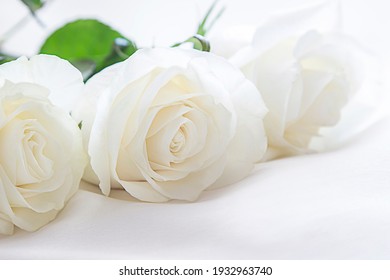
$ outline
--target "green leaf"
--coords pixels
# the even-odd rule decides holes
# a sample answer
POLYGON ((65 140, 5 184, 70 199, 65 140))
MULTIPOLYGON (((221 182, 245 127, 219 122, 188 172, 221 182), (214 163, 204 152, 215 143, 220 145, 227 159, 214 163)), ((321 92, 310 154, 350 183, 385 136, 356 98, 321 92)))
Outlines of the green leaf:
POLYGON ((44 6, 45 2, 44 0, 21 0, 29 9, 33 14, 38 10, 44 6))
POLYGON ((114 63, 124 60, 133 54, 137 49, 136 45, 131 41, 123 36, 118 32, 97 20, 91 19, 79 20, 69 23, 57 30, 49 36, 41 48, 40 53, 56 55, 69 61, 83 73, 85 79, 114 63))
POLYGON ((4 63, 9 62, 16 59, 16 57, 9 55, 1 53, 0 54, 0 65, 4 63))

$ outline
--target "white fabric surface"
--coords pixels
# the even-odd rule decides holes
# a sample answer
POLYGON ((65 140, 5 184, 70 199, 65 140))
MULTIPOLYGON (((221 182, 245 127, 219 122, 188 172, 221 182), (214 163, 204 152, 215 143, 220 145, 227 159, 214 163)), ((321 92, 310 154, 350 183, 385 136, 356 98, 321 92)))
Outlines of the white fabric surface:
MULTIPOLYGON (((105 197, 87 190, 81 190, 54 222, 35 233, 17 231, 14 236, 0 237, 0 259, 22 258, 39 259, 179 259, 390 259, 390 118, 376 124, 357 139, 345 146, 325 153, 284 159, 261 164, 253 174, 239 183, 222 189, 207 192, 195 203, 172 202, 163 204, 144 203, 135 201, 126 201, 105 197)), ((128 197, 124 192, 117 191, 114 197, 128 197)), ((95 187, 85 186, 90 191, 95 187)))
MULTIPOLYGON (((118 191, 113 194, 115 198, 107 198, 99 194, 97 188, 83 184, 82 188, 53 222, 35 233, 30 233, 17 230, 13 236, 0 236, 0 259, 207 259, 390 259, 390 117, 379 122, 349 143, 337 149, 324 153, 284 159, 261 164, 250 177, 234 185, 222 189, 205 192, 199 200, 193 203, 173 202, 161 204, 146 203, 116 199, 127 197, 126 193, 118 191)), ((48 32, 67 21, 81 16, 98 17, 136 38, 140 45, 149 45, 154 41, 168 44, 188 36, 193 30, 195 24, 212 1, 126 1, 134 4, 130 9, 123 9, 122 1, 56 0, 40 13, 41 18, 50 28, 43 31, 33 20, 4 46, 9 50, 29 54, 34 53, 48 32), (194 8, 200 6, 201 12, 194 8), (158 7, 150 11, 151 6, 158 7)), ((381 0, 365 1, 347 0, 342 2, 345 30, 370 47, 382 61, 389 62, 388 52, 390 41, 385 32, 390 23, 387 2, 381 0)), ((218 26, 230 23, 254 23, 268 11, 311 1, 272 1, 226 1, 228 9, 218 26)), ((0 35, 25 12, 19 1, 4 0, 7 8, 0 11, 0 35)))

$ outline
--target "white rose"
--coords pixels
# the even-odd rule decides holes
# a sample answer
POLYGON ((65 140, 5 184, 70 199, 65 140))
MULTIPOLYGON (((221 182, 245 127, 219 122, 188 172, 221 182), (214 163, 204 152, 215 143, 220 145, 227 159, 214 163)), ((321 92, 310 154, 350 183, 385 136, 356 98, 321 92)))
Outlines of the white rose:
POLYGON ((74 113, 74 118, 83 122, 83 129, 91 161, 91 166, 96 176, 89 169, 84 178, 101 186, 102 193, 108 195, 112 187, 123 188, 134 197, 146 201, 159 202, 171 199, 192 200, 196 199, 202 191, 211 186, 216 187, 236 182, 246 176, 252 170, 254 163, 261 159, 266 149, 266 139, 263 127, 263 117, 267 111, 256 88, 234 67, 224 59, 211 54, 193 50, 167 49, 142 49, 124 62, 106 69, 88 81, 84 101, 74 113))
POLYGON ((34 231, 51 221, 64 206, 71 196, 77 191, 86 163, 86 155, 83 149, 81 133, 76 123, 71 117, 67 111, 53 105, 48 98, 59 101, 63 93, 68 93, 70 89, 82 89, 83 83, 81 74, 67 62, 56 57, 50 56, 36 56, 29 60, 24 57, 12 62, 0 66, 0 234, 12 234, 15 226, 28 231, 34 231))
POLYGON ((264 122, 269 143, 268 158, 311 152, 314 148, 314 140, 318 141, 322 128, 335 126, 340 120, 342 110, 356 90, 354 69, 349 47, 343 44, 343 38, 334 34, 321 32, 328 30, 332 31, 333 26, 325 26, 327 22, 332 22, 329 15, 336 12, 330 7, 325 6, 311 7, 288 14, 284 14, 273 17, 252 32, 252 41, 247 39, 251 29, 245 28, 245 32, 237 28, 214 38, 211 42, 212 51, 218 54, 225 55, 232 63, 240 68, 248 79, 252 81, 258 88, 269 110, 264 122), (239 46, 234 50, 229 49, 228 54, 223 46, 239 46), (328 20, 322 21, 321 16, 328 20))

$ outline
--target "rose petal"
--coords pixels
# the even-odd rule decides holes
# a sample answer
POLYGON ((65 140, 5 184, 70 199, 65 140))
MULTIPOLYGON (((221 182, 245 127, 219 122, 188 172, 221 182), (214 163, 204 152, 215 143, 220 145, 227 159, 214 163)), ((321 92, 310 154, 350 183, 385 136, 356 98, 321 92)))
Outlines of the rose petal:
POLYGON ((50 92, 50 100, 56 105, 67 111, 71 111, 83 88, 83 79, 79 70, 78 70, 67 61, 51 55, 37 55, 28 60, 25 56, 13 61, 3 64, 0 70, 0 76, 15 83, 24 82, 34 83, 47 88, 50 92))

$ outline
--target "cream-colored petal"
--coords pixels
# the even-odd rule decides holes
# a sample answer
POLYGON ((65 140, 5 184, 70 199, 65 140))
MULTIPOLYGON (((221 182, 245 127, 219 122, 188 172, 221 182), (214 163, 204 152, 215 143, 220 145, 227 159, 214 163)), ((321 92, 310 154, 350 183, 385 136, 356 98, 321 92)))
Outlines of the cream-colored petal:
POLYGON ((12 235, 14 231, 14 224, 12 222, 5 219, 3 219, 0 215, 0 236, 1 234, 6 235, 12 235))
POLYGON ((0 76, 1 76, 15 83, 24 82, 35 83, 48 89, 50 93, 49 98, 54 104, 69 112, 71 111, 82 90, 84 85, 82 76, 79 70, 77 69, 67 61, 55 56, 47 55, 37 55, 28 60, 27 58, 23 57, 11 62, 9 62, 0 66, 0 76))
MULTIPOLYGON (((160 181, 156 181, 152 179, 146 174, 144 174, 147 180, 155 190, 162 194, 170 199, 178 199, 182 200, 193 201, 197 199, 203 191, 212 185, 221 175, 225 168, 225 164, 226 160, 223 155, 221 158, 215 161, 210 165, 205 168, 194 171, 184 178, 180 180, 168 181, 164 182, 160 181)), ((149 201, 153 201, 146 197, 144 198, 140 198, 138 199, 149 201)))
POLYGON ((251 45, 243 48, 230 58, 230 61, 235 65, 239 67, 243 67, 266 51, 287 38, 294 36, 300 36, 310 30, 318 30, 321 32, 329 32, 338 28, 340 24, 340 18, 339 5, 335 2, 323 2, 325 3, 316 4, 302 8, 296 9, 291 11, 274 14, 264 20, 257 29, 251 45))

